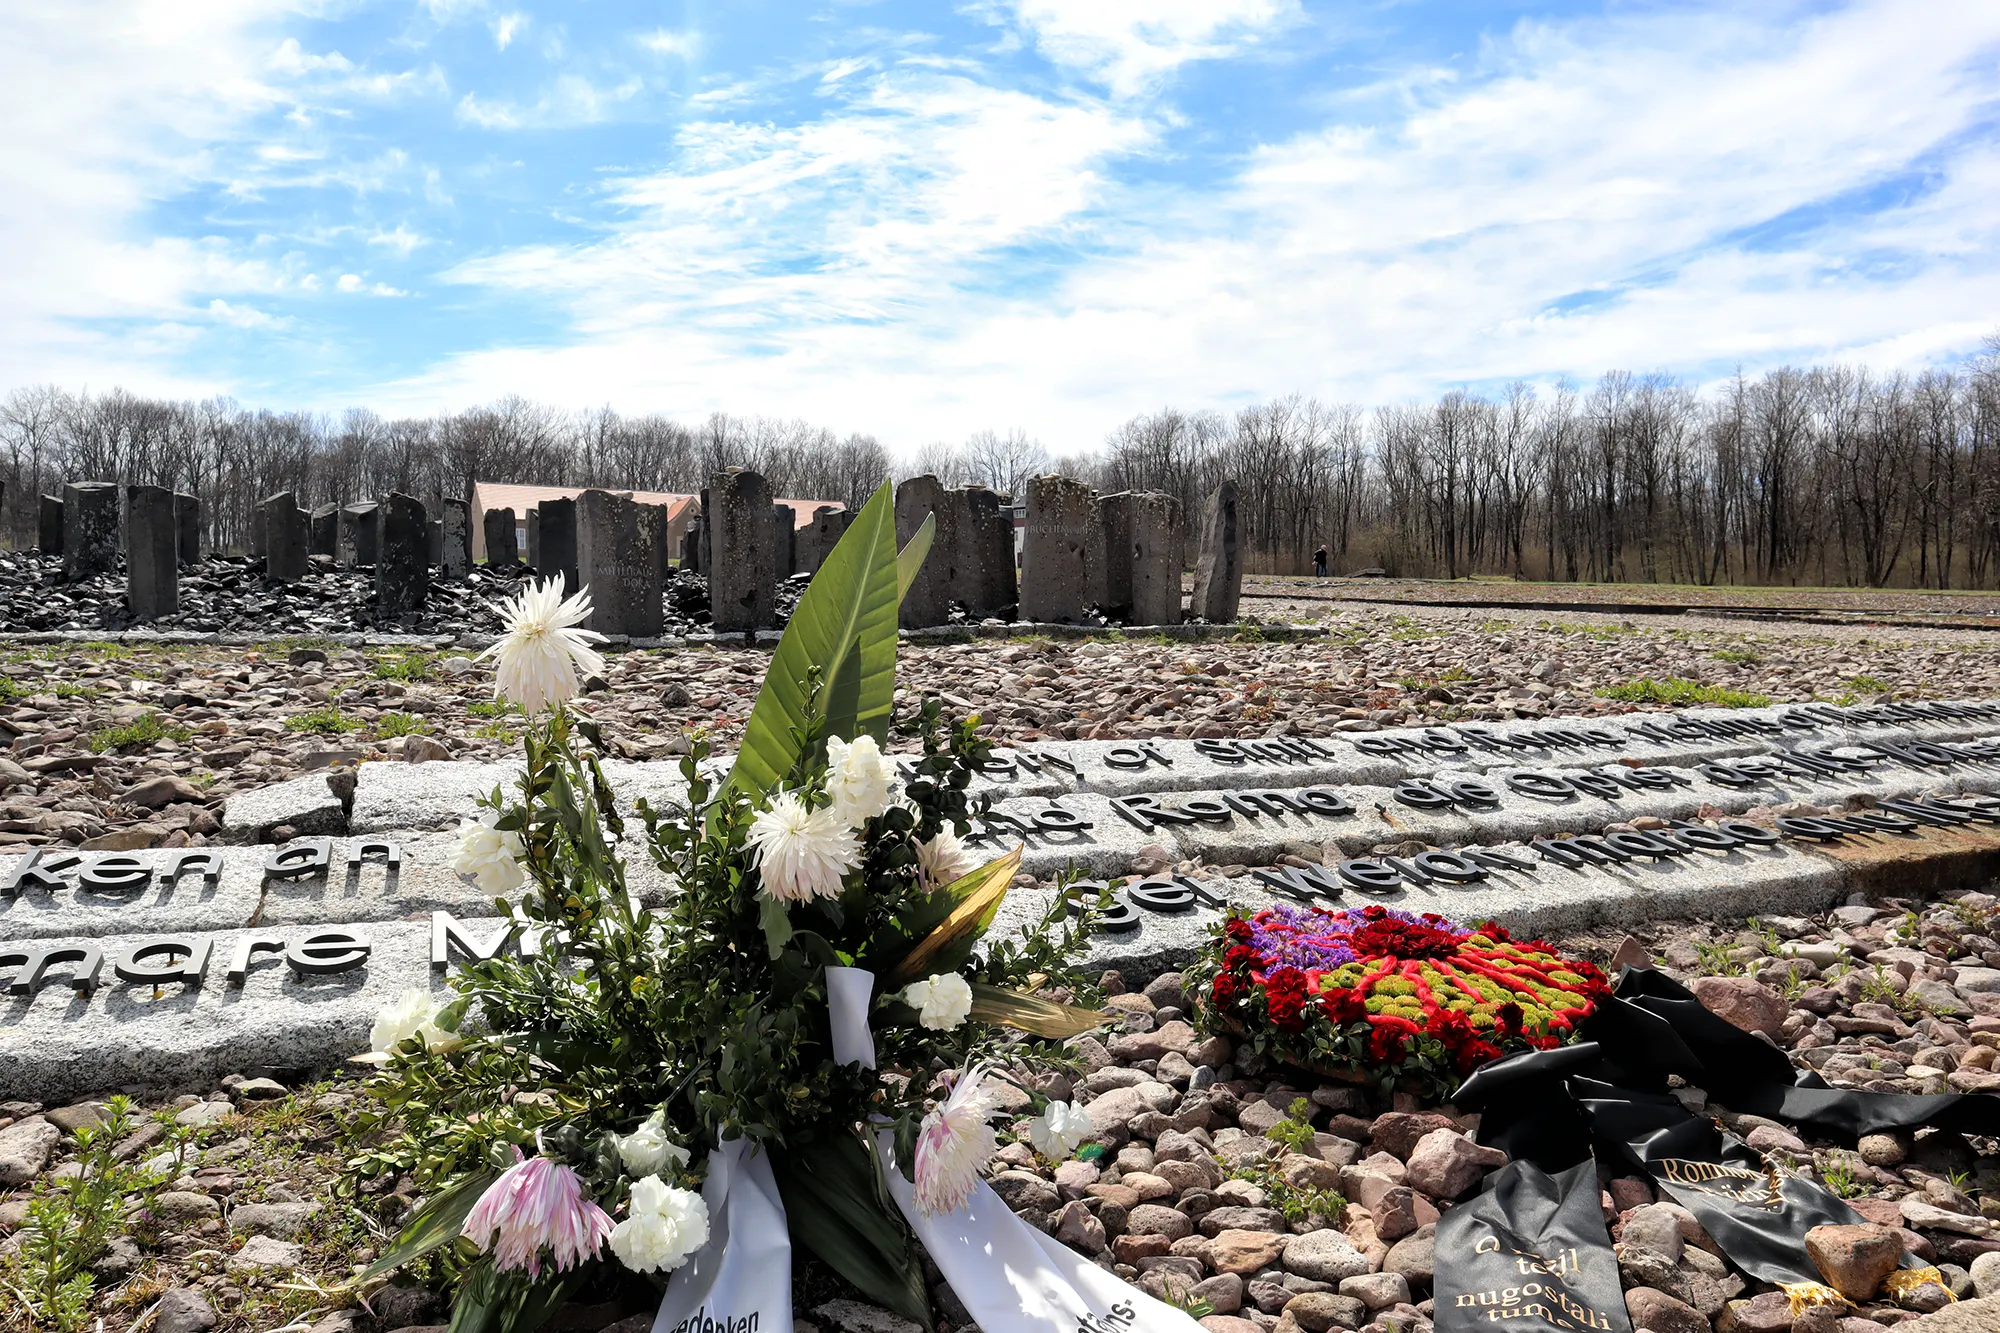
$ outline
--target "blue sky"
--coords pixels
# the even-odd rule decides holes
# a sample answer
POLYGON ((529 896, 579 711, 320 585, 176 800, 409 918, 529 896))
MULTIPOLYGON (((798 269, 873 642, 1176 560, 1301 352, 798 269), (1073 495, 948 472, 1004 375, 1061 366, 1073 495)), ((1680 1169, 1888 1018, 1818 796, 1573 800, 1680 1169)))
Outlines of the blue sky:
POLYGON ((909 450, 984 428, 1029 430, 1058 453, 1094 446, 1119 420, 1165 404, 1227 408, 1292 391, 1369 405, 1461 386, 1660 368, 1699 382, 1786 362, 1853 360, 1886 369, 1951 363, 2000 325, 2000 4, 1919 0, 1802 4, 1306 4, 1291 0, 980 0, 970 4, 449 0, 291 4, 267 0, 68 0, 1 13, 0 388, 33 382, 233 396, 250 405, 428 412, 513 394, 694 418, 714 409, 804 417, 909 450))

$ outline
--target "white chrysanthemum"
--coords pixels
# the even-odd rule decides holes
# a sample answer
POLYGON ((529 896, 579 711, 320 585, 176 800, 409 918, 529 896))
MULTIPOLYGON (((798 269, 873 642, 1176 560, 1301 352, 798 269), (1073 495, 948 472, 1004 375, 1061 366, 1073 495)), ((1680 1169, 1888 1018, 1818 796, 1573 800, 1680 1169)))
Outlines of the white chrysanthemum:
POLYGON ((751 824, 747 840, 759 853, 758 862, 765 893, 784 902, 839 896, 842 878, 861 863, 861 845, 850 828, 828 808, 810 812, 794 793, 781 793, 751 824))
POLYGON ((371 1029, 371 1049, 378 1053, 388 1053, 404 1040, 414 1037, 420 1038, 427 1049, 434 1051, 448 1050, 459 1044, 460 1037, 437 1027, 436 1019, 443 1006, 436 1003, 427 989, 409 987, 397 1000, 379 1013, 371 1029))
POLYGON ((627 1217, 610 1230, 609 1247, 624 1266, 635 1272, 667 1272, 681 1267, 709 1238, 709 1218, 705 1201, 699 1194, 667 1185, 655 1175, 635 1181, 630 1194, 627 1217))
POLYGON ((828 739, 827 792, 836 816, 851 827, 858 827, 887 809, 892 799, 896 776, 893 766, 872 736, 863 735, 850 742, 835 738, 828 739))
POLYGON ((962 1075, 946 1100, 923 1120, 916 1144, 914 1167, 914 1200, 929 1215, 953 1212, 963 1206, 979 1178, 980 1169, 993 1155, 997 1146, 997 1136, 987 1121, 1000 1109, 997 1091, 985 1083, 983 1067, 975 1067, 962 1075))
POLYGON ((533 583, 502 609, 507 629, 503 637, 479 656, 496 658, 495 697, 516 703, 529 713, 564 702, 577 694, 581 677, 603 671, 604 659, 587 644, 603 641, 603 635, 574 627, 589 619, 593 611, 587 587, 565 601, 561 596, 562 580, 559 576, 533 583))
POLYGON ((923 1027, 938 1030, 954 1029, 963 1024, 970 1013, 973 998, 969 984, 956 973, 933 975, 908 985, 901 994, 905 1003, 919 1010, 919 1022, 923 1027))
POLYGON ((934 892, 954 882, 975 868, 978 863, 953 830, 947 827, 927 842, 918 845, 919 868, 923 887, 929 892, 934 892))
POLYGON ((673 1142, 666 1134, 663 1111, 657 1111, 630 1134, 614 1139, 626 1172, 636 1178, 659 1175, 663 1167, 685 1167, 691 1158, 689 1152, 673 1142))
POLYGON ((1081 1101, 1064 1102, 1051 1100, 1042 1114, 1030 1121, 1028 1131, 1031 1142, 1037 1152, 1050 1159, 1060 1161, 1071 1157, 1082 1144, 1092 1138, 1095 1132, 1081 1101))
POLYGON ((518 859, 524 851, 523 840, 517 832, 498 830, 499 813, 487 809, 477 820, 462 820, 459 832, 461 841, 453 863, 454 872, 475 877, 482 890, 495 895, 510 892, 525 883, 526 877, 518 859))

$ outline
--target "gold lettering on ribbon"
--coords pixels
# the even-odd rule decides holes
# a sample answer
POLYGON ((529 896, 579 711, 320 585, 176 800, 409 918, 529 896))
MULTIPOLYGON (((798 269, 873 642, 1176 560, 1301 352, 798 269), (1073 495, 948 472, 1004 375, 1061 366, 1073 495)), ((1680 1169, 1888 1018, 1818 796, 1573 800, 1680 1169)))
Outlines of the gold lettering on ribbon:
POLYGON ((1665 1179, 1670 1183, 1695 1192, 1731 1200, 1765 1211, 1775 1212, 1783 1209, 1782 1180, 1775 1167, 1759 1171, 1724 1164, 1680 1159, 1662 1159, 1658 1164, 1665 1179))
POLYGON ((1579 1272, 1581 1258, 1574 1248, 1558 1251, 1552 1256, 1504 1247, 1497 1235, 1487 1234, 1474 1243, 1474 1254, 1507 1252, 1515 1258, 1519 1273, 1546 1279, 1457 1295, 1454 1307, 1482 1309, 1489 1323, 1539 1317, 1547 1326, 1572 1333, 1608 1333, 1612 1326, 1607 1316, 1571 1294, 1562 1278, 1579 1272))

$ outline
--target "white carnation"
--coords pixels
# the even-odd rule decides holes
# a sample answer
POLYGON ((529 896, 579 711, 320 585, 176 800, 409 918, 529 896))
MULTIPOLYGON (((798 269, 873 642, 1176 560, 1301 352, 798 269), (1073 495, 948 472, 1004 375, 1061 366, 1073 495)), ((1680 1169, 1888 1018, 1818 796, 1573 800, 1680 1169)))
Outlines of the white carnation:
POLYGON ((1095 1132, 1081 1102, 1051 1101, 1042 1114, 1029 1121, 1028 1132, 1031 1142, 1037 1152, 1050 1159, 1060 1161, 1071 1157, 1082 1144, 1092 1138, 1095 1132))
POLYGON ((965 1022, 971 1010, 973 997, 969 984, 956 973, 934 975, 908 985, 902 995, 904 1002, 919 1010, 919 1022, 925 1029, 948 1030, 956 1028, 965 1022))
POLYGON ((615 1140, 622 1162, 628 1173, 634 1177, 657 1176, 664 1167, 680 1168, 686 1166, 690 1158, 688 1151, 673 1142, 666 1134, 663 1111, 657 1111, 631 1133, 615 1140))
POLYGON ((830 809, 808 811, 799 796, 788 792, 775 797, 769 809, 756 816, 747 834, 749 843, 758 850, 758 863, 764 890, 770 897, 786 902, 839 896, 843 877, 861 864, 861 847, 851 828, 830 809))
POLYGON ((699 1194, 667 1185, 656 1176, 648 1176, 633 1183, 626 1218, 611 1229, 609 1245, 621 1264, 635 1272, 666 1272, 679 1268, 709 1240, 709 1218, 705 1201, 699 1194))
POLYGON ((506 633, 479 657, 496 659, 495 697, 520 705, 529 714, 564 702, 576 694, 583 677, 603 672, 604 659, 588 645, 603 641, 603 635, 576 627, 591 619, 593 609, 587 586, 566 600, 562 597, 563 579, 557 576, 528 584, 512 602, 502 605, 506 633))
POLYGON ((977 862, 953 830, 945 828, 929 841, 919 844, 918 857, 921 880, 926 891, 932 893, 954 882, 976 868, 977 862))
POLYGON ((828 755, 827 791, 835 815, 849 827, 858 827, 887 809, 892 799, 895 780, 894 768, 873 737, 865 734, 850 742, 833 737, 827 741, 828 755))
POLYGON ((457 873, 474 877, 482 890, 495 895, 510 892, 525 883, 526 877, 519 860, 524 851, 524 842, 518 832, 498 830, 499 813, 488 809, 476 820, 463 820, 460 827, 460 844, 452 866, 457 873))
POLYGON ((443 1006, 434 1001, 429 991, 421 988, 408 988, 397 1000, 379 1013, 371 1029, 371 1049, 378 1053, 388 1053, 405 1040, 413 1037, 420 1038, 427 1049, 434 1051, 448 1050, 460 1043, 460 1037, 437 1027, 436 1019, 443 1006))

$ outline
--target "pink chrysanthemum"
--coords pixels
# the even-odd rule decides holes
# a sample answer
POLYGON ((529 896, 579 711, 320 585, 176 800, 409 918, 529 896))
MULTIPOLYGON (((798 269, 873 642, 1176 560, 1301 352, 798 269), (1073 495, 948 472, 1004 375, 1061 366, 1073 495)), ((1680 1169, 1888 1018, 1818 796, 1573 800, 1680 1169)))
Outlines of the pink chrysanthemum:
POLYGON ((914 1166, 914 1200, 929 1215, 954 1212, 964 1205, 979 1178, 979 1168, 996 1152, 997 1138, 988 1121, 1001 1106, 998 1091, 984 1082, 984 1066, 976 1066, 960 1076, 946 1100, 923 1120, 916 1144, 914 1166))
POLYGON ((583 1194, 582 1182, 572 1169, 541 1156, 523 1161, 519 1148, 514 1149, 517 1162, 484 1192, 469 1214, 463 1232, 484 1251, 491 1251, 497 1270, 526 1270, 531 1277, 539 1277, 544 1247, 550 1251, 557 1272, 565 1272, 598 1255, 614 1225, 608 1214, 583 1194))

